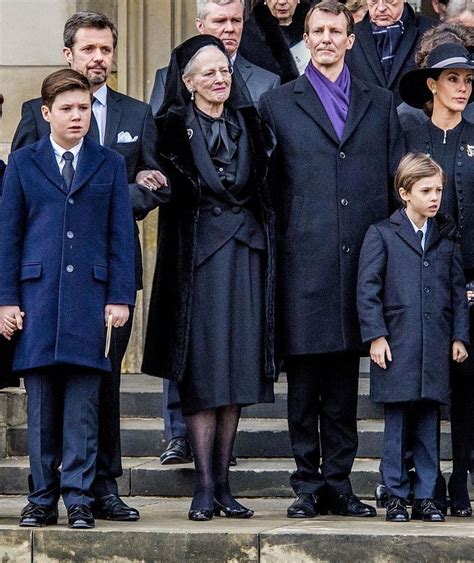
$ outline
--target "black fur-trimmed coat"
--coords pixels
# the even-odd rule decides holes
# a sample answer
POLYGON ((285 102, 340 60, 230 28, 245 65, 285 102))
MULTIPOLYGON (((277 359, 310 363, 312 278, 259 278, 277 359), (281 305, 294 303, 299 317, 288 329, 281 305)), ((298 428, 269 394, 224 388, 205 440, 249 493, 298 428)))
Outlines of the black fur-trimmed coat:
MULTIPOLYGON (((158 252, 151 297, 142 371, 148 374, 178 381, 184 376, 187 361, 193 294, 193 274, 197 252, 197 230, 201 199, 200 177, 194 160, 185 120, 185 113, 172 109, 165 116, 158 118, 159 150, 165 172, 170 181, 171 186, 169 203, 160 207, 158 252)), ((275 257, 274 215, 266 183, 267 165, 274 141, 271 132, 262 124, 254 107, 247 107, 240 110, 248 131, 253 159, 249 181, 255 194, 254 207, 262 220, 267 242, 267 258, 265 282, 265 377, 273 380, 276 376, 274 356, 274 301, 275 257)))
MULTIPOLYGON (((266 5, 259 3, 255 7, 245 24, 239 49, 239 53, 254 64, 280 76, 282 85, 297 78, 299 74, 290 50, 286 42, 277 19, 273 16, 266 5)), ((292 24, 302 40, 303 38, 305 17, 310 8, 310 4, 302 3, 297 5, 292 24)))

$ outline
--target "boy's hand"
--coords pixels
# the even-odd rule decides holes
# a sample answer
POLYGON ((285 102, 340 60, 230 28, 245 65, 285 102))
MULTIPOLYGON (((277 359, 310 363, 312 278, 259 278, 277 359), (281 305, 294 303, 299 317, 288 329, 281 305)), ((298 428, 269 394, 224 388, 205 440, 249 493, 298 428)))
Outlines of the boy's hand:
POLYGON ((457 340, 453 342, 452 347, 452 356, 454 361, 458 363, 462 363, 463 362, 467 359, 468 355, 466 348, 462 341, 457 340))
POLYGON ((385 337, 380 337, 371 342, 370 353, 370 357, 377 365, 383 369, 386 369, 386 359, 391 362, 392 360, 392 356, 390 348, 388 343, 385 337))
POLYGON ((16 330, 23 330, 23 318, 25 313, 20 310, 20 307, 16 306, 8 306, 0 306, 0 332, 7 340, 11 340, 12 336, 16 330))
POLYGON ((109 315, 112 315, 112 326, 116 328, 121 327, 125 325, 129 317, 129 309, 128 305, 122 304, 108 304, 105 308, 105 324, 107 325, 109 315))

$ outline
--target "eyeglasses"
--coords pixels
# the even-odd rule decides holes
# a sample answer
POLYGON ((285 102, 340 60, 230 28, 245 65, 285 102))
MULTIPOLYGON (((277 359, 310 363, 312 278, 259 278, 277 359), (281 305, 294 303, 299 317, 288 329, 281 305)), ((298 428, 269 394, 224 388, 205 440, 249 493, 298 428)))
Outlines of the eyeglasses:
POLYGON ((204 80, 209 81, 214 81, 219 74, 223 80, 229 79, 233 72, 233 68, 223 68, 216 70, 208 70, 202 73, 198 73, 204 80))
POLYGON ((367 5, 370 7, 374 7, 380 4, 388 6, 393 6, 399 3, 400 0, 367 0, 367 5))

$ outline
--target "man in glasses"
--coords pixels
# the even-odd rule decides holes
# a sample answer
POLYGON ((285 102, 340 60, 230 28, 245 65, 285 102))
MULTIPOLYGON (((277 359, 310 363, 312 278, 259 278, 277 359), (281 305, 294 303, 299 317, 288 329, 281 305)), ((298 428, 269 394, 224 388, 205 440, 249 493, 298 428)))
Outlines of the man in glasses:
POLYGON ((398 92, 399 81, 402 75, 416 67, 414 58, 421 36, 435 24, 434 20, 415 13, 411 6, 403 0, 367 0, 368 12, 362 21, 355 26, 355 32, 356 40, 352 49, 346 56, 346 62, 351 72, 368 83, 389 89, 394 93, 397 107, 401 102, 398 92))

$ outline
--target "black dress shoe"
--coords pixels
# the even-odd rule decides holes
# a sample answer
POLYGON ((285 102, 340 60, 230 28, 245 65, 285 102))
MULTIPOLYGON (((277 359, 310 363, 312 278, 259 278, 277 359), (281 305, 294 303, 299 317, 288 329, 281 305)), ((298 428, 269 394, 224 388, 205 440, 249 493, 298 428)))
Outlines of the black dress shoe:
POLYGON ((382 508, 386 507, 386 505, 389 499, 389 497, 386 486, 383 484, 377 484, 374 490, 374 495, 376 502, 377 509, 378 508, 382 508))
POLYGON ((58 511, 57 506, 51 507, 32 503, 28 503, 21 512, 19 526, 24 527, 42 527, 57 524, 58 516, 58 511))
POLYGON ((329 509, 332 514, 344 516, 367 517, 373 517, 377 515, 375 508, 367 504, 361 502, 357 496, 353 494, 343 494, 330 501, 329 509))
POLYGON ((471 506, 462 506, 464 507, 452 505, 450 507, 450 512, 451 516, 464 518, 473 516, 472 515, 472 510, 471 506))
POLYGON ((226 516, 224 517, 246 519, 250 518, 254 515, 254 511, 242 505, 236 501, 234 507, 228 507, 224 505, 215 499, 214 500, 214 516, 220 516, 221 512, 226 516))
POLYGON ((68 527, 74 529, 89 529, 95 527, 95 523, 91 508, 89 506, 81 504, 68 506, 67 508, 68 520, 68 527))
POLYGON ((138 510, 129 506, 116 494, 109 494, 97 499, 93 508, 94 515, 98 519, 117 521, 136 521, 140 519, 140 515, 138 510))
POLYGON ((230 466, 236 466, 237 464, 237 460, 235 455, 232 455, 231 459, 230 460, 230 466))
POLYGON ((406 507, 407 503, 406 499, 395 496, 390 496, 386 504, 386 521, 395 522, 408 522, 410 518, 406 507))
POLYGON ((208 521, 212 519, 213 517, 213 510, 209 509, 193 509, 189 510, 188 515, 189 520, 196 521, 208 521))
POLYGON ((412 520, 421 520, 427 522, 444 522, 445 518, 442 512, 436 505, 433 499, 416 499, 413 504, 412 512, 411 516, 412 520))
POLYGON ((189 463, 193 461, 189 441, 183 437, 178 437, 170 440, 166 449, 160 456, 161 465, 189 463))
POLYGON ((298 496, 288 508, 287 511, 287 517, 292 518, 311 518, 321 513, 319 508, 319 497, 312 494, 303 493, 298 496))

